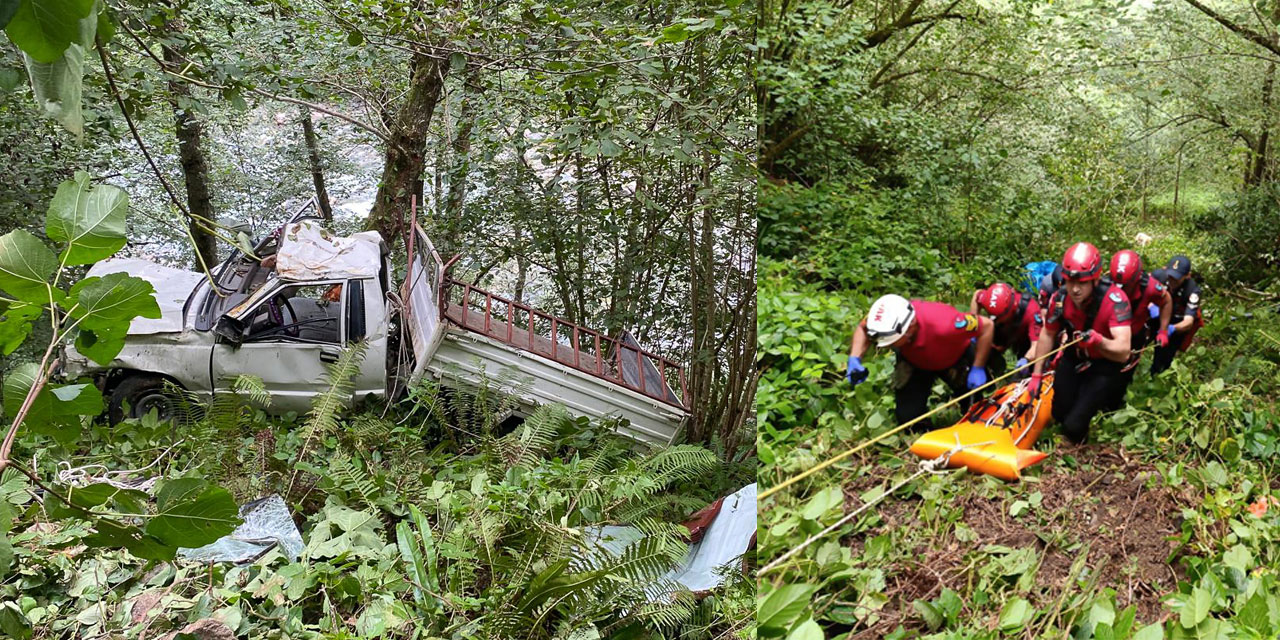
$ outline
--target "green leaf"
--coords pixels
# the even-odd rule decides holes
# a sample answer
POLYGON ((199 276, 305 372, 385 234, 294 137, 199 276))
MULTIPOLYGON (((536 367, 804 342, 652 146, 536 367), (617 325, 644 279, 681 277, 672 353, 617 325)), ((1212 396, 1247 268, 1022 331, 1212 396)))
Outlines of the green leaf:
POLYGON ((677 23, 664 29, 661 39, 666 42, 673 43, 678 43, 687 39, 691 35, 687 27, 684 23, 677 23))
POLYGON ((760 604, 757 613, 760 637, 779 637, 784 635, 796 619, 808 608, 809 598, 817 589, 815 585, 801 584, 783 586, 771 592, 760 604))
POLYGON ((817 520, 830 510, 842 504, 843 498, 841 487, 833 485, 824 489, 809 500, 801 514, 804 519, 809 520, 817 520))
POLYGON ((1270 617, 1266 594, 1263 590, 1259 590, 1245 603, 1236 619, 1239 623, 1260 633, 1264 633, 1270 630, 1270 617))
POLYGON ((233 531, 240 522, 237 505, 231 495, 222 487, 210 487, 193 499, 185 499, 190 495, 185 493, 180 497, 170 497, 160 509, 158 515, 149 521, 146 527, 146 533, 155 537, 167 545, 181 547, 198 547, 208 544, 233 531))
MULTIPOLYGON (((79 434, 80 416, 97 415, 102 412, 103 402, 101 393, 93 384, 46 384, 33 401, 25 419, 25 425, 34 431, 53 437, 65 445, 75 441, 79 434)), ((3 397, 4 413, 11 419, 16 416, 34 382, 38 372, 38 363, 26 363, 10 371, 4 382, 3 397)))
POLYGON ((7 92, 13 91, 22 82, 23 78, 22 74, 14 69, 5 68, 0 70, 0 91, 7 92))
POLYGON ((66 244, 61 256, 66 265, 90 264, 112 256, 126 244, 125 218, 128 206, 128 196, 122 189, 109 185, 92 185, 90 175, 84 172, 76 172, 74 179, 61 182, 50 204, 46 220, 46 234, 53 242, 66 244))
POLYGON ((1213 600, 1212 594, 1204 588, 1195 587, 1180 613, 1180 623, 1184 628, 1193 629, 1208 616, 1213 600))
POLYGON ((1001 611, 999 622, 1001 630, 1015 630, 1024 627, 1030 620, 1034 614, 1034 609, 1026 599, 1018 597, 1007 602, 1001 611))
POLYGON ((916 612, 920 614, 928 629, 932 631, 937 629, 942 626, 945 621, 943 614, 939 611, 937 607, 931 603, 923 600, 917 600, 913 602, 912 607, 916 612))
POLYGON ((17 11, 21 3, 20 0, 0 0, 0 29, 4 29, 9 23, 17 11))
POLYGON ((156 493, 158 510, 163 511, 171 506, 181 502, 195 499, 207 488, 207 482, 198 478, 176 478, 165 481, 156 493))
MULTIPOLYGON (((45 60, 24 51, 23 59, 30 79, 36 103, 48 116, 53 118, 78 137, 83 134, 83 120, 81 99, 85 53, 93 44, 98 21, 92 12, 86 12, 85 16, 76 23, 76 34, 70 44, 62 48, 54 59, 45 60)), ((19 21, 17 15, 13 22, 19 21)))
POLYGON ((154 287, 146 280, 123 273, 112 273, 104 276, 85 278, 71 288, 70 297, 76 304, 68 312, 74 318, 80 320, 80 327, 97 330, 126 328, 135 317, 160 318, 161 312, 154 295, 154 287))
POLYGON ((787 640, 825 640, 825 636, 823 631, 816 621, 810 618, 793 629, 787 636, 787 640))
POLYGON ((70 44, 77 41, 80 34, 79 22, 89 16, 95 0, 22 0, 5 27, 8 37, 26 55, 41 63, 52 63, 59 59, 70 44))
POLYGON ((149 560, 171 561, 175 557, 177 547, 169 545, 133 526, 125 526, 106 519, 99 519, 94 525, 95 533, 82 539, 85 545, 95 548, 123 548, 139 558, 149 560))
POLYGON ((8 304, 0 303, 0 355, 9 355, 26 340, 32 329, 34 319, 42 313, 42 307, 35 304, 24 303, 8 304))
POLYGON ((61 291, 52 288, 49 283, 58 266, 57 258, 37 237, 19 228, 0 237, 0 289, 17 299, 35 304, 48 304, 63 297, 61 291))
POLYGON ((127 327, 123 329, 118 328, 93 330, 81 328, 76 338, 75 347, 81 354, 104 366, 108 366, 115 357, 123 348, 127 335, 127 327))
POLYGON ((7 577, 9 570, 13 566, 14 556, 12 546, 7 537, 0 537, 0 579, 7 577))
POLYGON ((1141 629, 1133 636, 1131 640, 1163 640, 1164 636, 1163 631, 1163 626, 1160 624, 1151 624, 1141 629))
POLYGON ((0 602, 0 635, 17 640, 25 640, 32 637, 33 631, 29 621, 17 603, 10 601, 0 602))

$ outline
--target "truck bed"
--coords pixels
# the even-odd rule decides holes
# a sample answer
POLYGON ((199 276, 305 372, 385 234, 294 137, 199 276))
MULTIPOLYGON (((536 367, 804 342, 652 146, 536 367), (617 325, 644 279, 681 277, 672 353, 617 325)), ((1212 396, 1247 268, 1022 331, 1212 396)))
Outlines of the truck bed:
POLYGON ((527 406, 555 402, 565 405, 572 413, 596 418, 625 417, 631 425, 618 428, 623 435, 654 446, 671 443, 688 416, 683 366, 642 348, 627 334, 614 338, 464 282, 452 280, 419 227, 416 234, 417 253, 411 248, 411 274, 402 292, 413 333, 413 349, 416 359, 415 378, 425 374, 453 384, 471 386, 506 369, 525 381, 527 406))

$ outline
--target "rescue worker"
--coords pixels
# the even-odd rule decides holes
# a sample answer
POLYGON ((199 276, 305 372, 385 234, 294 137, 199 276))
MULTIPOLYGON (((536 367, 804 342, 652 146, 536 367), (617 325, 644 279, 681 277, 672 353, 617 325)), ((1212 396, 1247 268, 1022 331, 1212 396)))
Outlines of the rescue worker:
MULTIPOLYGON (((1080 341, 1062 352, 1054 371, 1053 418, 1061 424, 1064 435, 1074 443, 1086 442, 1090 421, 1110 399, 1122 366, 1130 354, 1132 310, 1123 290, 1102 277, 1101 253, 1091 244, 1081 241, 1068 249, 1062 262, 1064 280, 1062 288, 1054 293, 1045 312, 1045 321, 1036 346, 1036 354, 1046 354, 1054 350, 1060 330, 1066 334, 1066 340, 1080 341)), ((1039 395, 1045 360, 1034 363, 1030 386, 1033 395, 1039 395)))
POLYGON ((998 355, 989 361, 987 368, 992 377, 998 377, 1004 373, 1006 364, 1002 354, 1011 350, 1017 359, 1016 367, 1020 369, 1025 367, 1030 357, 1031 348, 1039 335, 1038 317, 1040 312, 1040 306, 1032 296, 1019 293, 1011 286, 1002 282, 998 282, 985 289, 976 290, 971 298, 970 313, 977 314, 980 309, 985 310, 994 323, 993 348, 998 355))
POLYGON ((1203 324, 1201 306, 1202 290, 1191 276, 1191 261, 1186 255, 1175 255, 1165 269, 1165 284, 1172 303, 1171 314, 1165 331, 1169 343, 1156 346, 1150 373, 1154 375, 1169 368, 1176 354, 1188 348, 1196 332, 1203 324))
POLYGON ((1109 411, 1119 409, 1123 404, 1127 389, 1132 381, 1143 349, 1153 340, 1160 346, 1168 345, 1167 329, 1173 304, 1161 281, 1144 272, 1140 256, 1132 250, 1122 250, 1112 256, 1109 273, 1111 281, 1122 289, 1130 301, 1133 309, 1130 325, 1131 333, 1131 354, 1122 367, 1121 375, 1115 389, 1115 394, 1108 406, 1109 411), (1153 323, 1156 330, 1148 330, 1153 323))
POLYGON ((1063 281, 1062 269, 1062 265, 1056 265, 1053 272, 1047 275, 1042 278, 1039 287, 1037 302, 1042 311, 1048 307, 1049 300, 1053 293, 1060 289, 1063 281))
MULTIPOLYGON (((862 361, 872 339, 878 347, 890 347, 896 352, 896 362, 893 386, 896 400, 895 416, 900 425, 925 414, 935 380, 941 377, 954 392, 978 388, 990 380, 986 370, 994 332, 992 320, 959 311, 948 304, 918 300, 907 300, 901 296, 890 294, 881 297, 874 302, 866 318, 856 328, 852 336, 846 379, 855 386, 866 380, 869 374, 862 361)), ((923 420, 919 428, 928 430, 929 422, 923 420)))

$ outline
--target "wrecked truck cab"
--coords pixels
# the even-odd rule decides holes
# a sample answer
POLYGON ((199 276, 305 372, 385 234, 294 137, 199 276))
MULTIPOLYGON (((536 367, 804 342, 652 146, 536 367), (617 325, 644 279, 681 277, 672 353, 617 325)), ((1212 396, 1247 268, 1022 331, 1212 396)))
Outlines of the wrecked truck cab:
POLYGON ((209 401, 215 392, 229 390, 240 375, 258 376, 272 396, 271 412, 307 412, 315 395, 324 391, 324 370, 349 343, 367 342, 366 355, 354 377, 354 400, 385 395, 387 383, 386 353, 388 314, 386 293, 390 270, 384 244, 376 233, 367 232, 349 237, 333 236, 311 219, 290 223, 255 247, 259 260, 237 252, 215 270, 212 278, 135 259, 103 261, 89 271, 90 276, 122 271, 148 280, 156 289, 163 316, 158 320, 138 318, 130 326, 123 351, 104 367, 67 346, 64 374, 69 377, 93 376, 107 394, 109 415, 113 422, 157 409, 164 417, 174 403, 166 383, 174 384, 198 400, 209 401))
POLYGON ((505 369, 526 383, 515 390, 518 402, 515 417, 527 417, 539 404, 562 403, 573 415, 599 419, 624 418, 616 422, 619 433, 641 444, 660 446, 672 443, 689 416, 683 366, 642 348, 628 332, 610 336, 453 278, 422 229, 415 224, 408 243, 408 277, 396 285, 384 242, 375 231, 336 237, 314 220, 297 218, 254 246, 254 258, 236 252, 209 277, 136 260, 109 260, 92 267, 89 276, 123 270, 155 285, 163 317, 134 320, 120 354, 104 367, 67 347, 67 377, 94 376, 107 395, 112 422, 158 410, 163 418, 174 405, 167 386, 176 385, 198 400, 209 401, 216 392, 230 391, 240 375, 258 376, 272 397, 269 412, 307 412, 314 398, 326 390, 325 369, 349 345, 364 341, 367 349, 353 380, 353 401, 384 397, 426 377, 448 387, 476 388, 505 369))

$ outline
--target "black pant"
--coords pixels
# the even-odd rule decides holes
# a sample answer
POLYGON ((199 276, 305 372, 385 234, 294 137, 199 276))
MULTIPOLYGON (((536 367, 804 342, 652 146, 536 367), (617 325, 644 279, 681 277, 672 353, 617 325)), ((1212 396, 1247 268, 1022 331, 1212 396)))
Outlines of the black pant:
MULTIPOLYGON (((1126 371, 1121 371, 1118 376, 1114 391, 1105 409, 1109 411, 1114 411, 1119 409, 1123 406, 1127 391, 1136 373, 1138 362, 1132 362, 1133 366, 1126 371)), ((1150 337, 1154 333, 1144 329, 1139 335, 1133 336, 1131 346, 1134 351, 1139 351, 1152 341, 1150 337)))
POLYGON ((1087 441, 1089 425, 1093 418, 1112 397, 1114 386, 1119 380, 1121 364, 1107 360, 1081 360, 1073 348, 1063 354, 1055 369, 1052 406, 1051 410, 1053 418, 1062 425, 1062 432, 1071 441, 1078 444, 1087 441), (1085 363, 1089 365, 1082 371, 1076 370, 1085 363))
POLYGON ((1149 373, 1153 376, 1169 368, 1174 358, 1187 338, 1187 334, 1176 333, 1169 340, 1168 346, 1163 347, 1157 346, 1154 351, 1153 360, 1149 373))
MULTIPOLYGON (((949 369, 938 371, 931 371, 917 368, 898 355, 895 367, 895 416, 898 424, 901 425, 926 413, 928 409, 928 403, 935 382, 941 378, 953 392, 952 396, 964 393, 967 389, 967 376, 972 360, 973 350, 972 345, 960 360, 949 369)), ((923 420, 912 427, 914 432, 920 432, 932 430, 932 420, 923 420)), ((960 403, 961 410, 967 410, 972 403, 972 398, 968 398, 960 403)))

